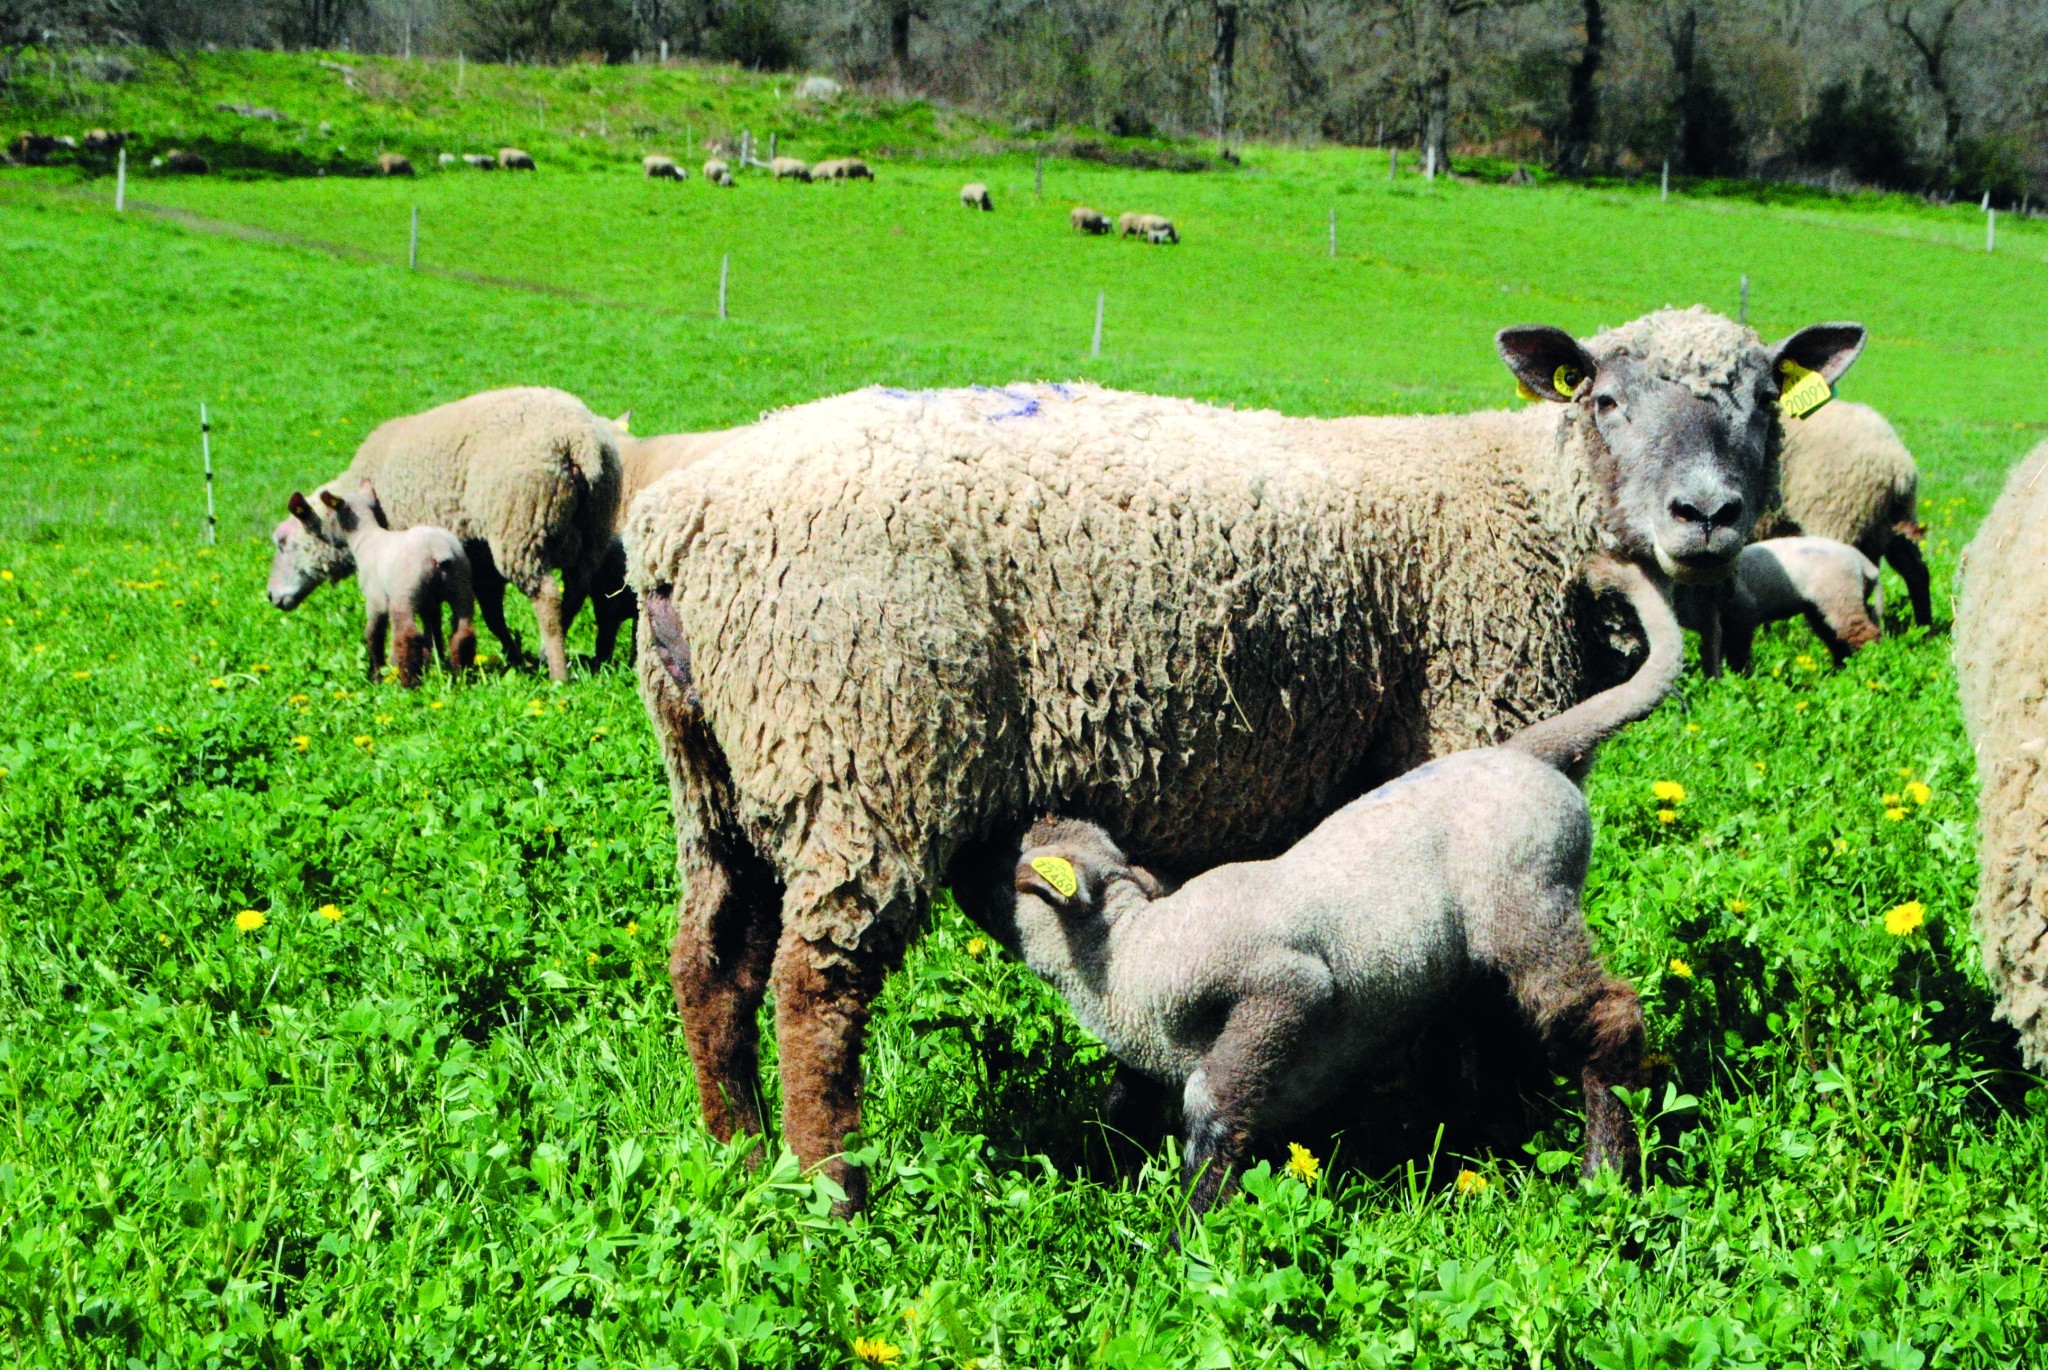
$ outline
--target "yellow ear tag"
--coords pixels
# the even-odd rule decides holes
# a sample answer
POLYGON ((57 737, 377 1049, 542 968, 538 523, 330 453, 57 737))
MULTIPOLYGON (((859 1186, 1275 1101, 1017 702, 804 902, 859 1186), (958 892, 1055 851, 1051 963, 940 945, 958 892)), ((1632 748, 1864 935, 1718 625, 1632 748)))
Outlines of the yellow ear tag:
POLYGON ((1782 414, 1787 417, 1803 419, 1827 403, 1832 397, 1832 390, 1824 376, 1788 359, 1780 362, 1780 370, 1786 379, 1779 402, 1782 414))
POLYGON ((1538 401, 1541 397, 1524 382, 1518 378, 1516 382, 1516 390, 1519 397, 1526 401, 1538 401))
POLYGON ((1574 393, 1580 377, 1574 368, 1568 365, 1560 365, 1553 374, 1553 387, 1560 395, 1571 397, 1574 393))
POLYGON ((1071 898, 1078 890, 1078 879, 1069 861, 1056 857, 1039 857, 1031 862, 1032 868, 1040 875, 1064 898, 1071 898))

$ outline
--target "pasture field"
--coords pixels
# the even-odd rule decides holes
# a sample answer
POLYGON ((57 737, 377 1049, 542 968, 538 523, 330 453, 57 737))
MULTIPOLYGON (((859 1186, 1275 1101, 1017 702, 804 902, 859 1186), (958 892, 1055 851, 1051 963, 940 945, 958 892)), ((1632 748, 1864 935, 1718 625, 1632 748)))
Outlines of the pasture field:
MULTIPOLYGON (((2048 1093, 1994 1021, 1972 939, 1974 781, 1944 631, 1955 559, 2009 464, 2048 432, 2048 234, 2015 224, 1987 258, 1974 214, 1880 201, 1399 181, 1376 153, 1249 149, 1243 168, 1188 176, 1055 159, 1036 203, 1030 154, 982 151, 933 112, 871 106, 844 149, 810 124, 784 126, 799 155, 923 139, 869 185, 647 184, 621 135, 564 141, 539 175, 131 181, 131 213, 113 215, 109 181, 61 169, 0 173, 0 794, 0 1339, 20 1363, 82 1365, 1232 1366, 1942 1367, 2032 1364, 2048 1331, 2048 1093), (1670 302, 1733 308, 1742 272, 1766 336, 1821 318, 1863 319, 1874 341, 1842 389, 1891 413, 1920 459, 1940 630, 1912 629, 1889 576, 1891 635, 1836 673, 1802 626, 1765 634, 1751 679, 1699 680, 1604 751, 1588 786, 1600 833, 1587 905, 1609 965, 1639 985, 1667 1075, 1641 1102, 1650 1155, 1643 1191, 1571 1182, 1580 1126, 1567 1091, 1537 1103, 1529 1148, 1363 1171, 1322 1136, 1312 1177, 1263 1167, 1178 1248, 1172 1158, 1128 1189, 1095 1178, 1091 1127, 1106 1067, 1053 999, 945 908, 889 988, 868 1057, 872 1210, 850 1227, 785 1159, 754 1169, 703 1134, 662 962, 676 895, 665 786, 627 671, 557 685, 514 673, 406 693, 360 680, 360 599, 345 585, 281 616, 262 600, 267 530, 289 489, 325 479, 378 420, 496 384, 556 383, 649 433, 721 425, 844 388, 1076 378, 1311 414, 1471 408, 1511 401, 1491 331, 1538 319, 1584 332, 1670 302), (1172 213, 1187 237, 1175 250, 1072 237, 1072 202, 1172 213), (205 547, 196 418, 213 412, 221 536, 205 547), (999 212, 970 216, 951 197, 961 180, 988 180, 999 212), (421 206, 423 271, 404 270, 406 213, 421 206), (711 317, 719 258, 732 253, 731 319, 711 317), (1103 357, 1087 357, 1096 291, 1108 297, 1103 357)), ((204 96, 274 104, 299 119, 379 121, 299 67, 204 60, 204 96)), ((535 83, 599 78, 467 69, 494 96, 447 129, 513 120, 535 83)), ((705 80, 703 128, 755 119, 756 82, 705 80)), ((118 99, 170 100, 146 81, 118 99)))

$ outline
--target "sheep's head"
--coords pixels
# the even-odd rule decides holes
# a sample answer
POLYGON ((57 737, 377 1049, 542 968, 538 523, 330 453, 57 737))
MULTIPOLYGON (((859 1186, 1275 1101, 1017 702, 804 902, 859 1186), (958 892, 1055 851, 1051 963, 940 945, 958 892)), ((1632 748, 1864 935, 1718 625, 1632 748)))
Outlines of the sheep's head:
POLYGON ((324 515, 297 490, 288 499, 289 516, 274 528, 272 538, 275 550, 267 588, 268 599, 278 609, 288 611, 297 607, 321 584, 340 581, 354 572, 355 563, 335 513, 330 507, 324 515))
POLYGON ((1134 883, 1148 899, 1160 896, 1162 888, 1151 872, 1132 864, 1103 828, 1087 821, 1049 818, 1034 824, 1027 836, 1015 870, 1018 926, 1028 937, 1031 925, 1048 917, 1069 928, 1102 918, 1109 888, 1120 881, 1134 883))
POLYGON ((1687 310, 1661 310, 1581 343, 1557 328, 1534 326, 1505 329, 1496 338, 1503 359, 1528 392, 1550 402, 1575 406, 1608 500, 1607 531, 1622 554, 1657 565, 1676 581, 1701 584, 1727 578, 1759 515, 1776 498, 1782 429, 1778 400, 1800 370, 1816 372, 1831 385, 1854 362, 1866 338, 1861 324, 1835 323, 1807 326, 1772 347, 1747 328, 1697 306, 1687 310))

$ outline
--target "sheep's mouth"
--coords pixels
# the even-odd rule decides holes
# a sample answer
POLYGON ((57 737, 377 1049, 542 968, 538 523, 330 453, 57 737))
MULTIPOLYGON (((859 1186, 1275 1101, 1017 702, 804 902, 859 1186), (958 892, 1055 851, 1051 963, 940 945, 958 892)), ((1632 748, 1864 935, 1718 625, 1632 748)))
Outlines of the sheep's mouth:
POLYGON ((1733 574, 1736 556, 1704 551, 1683 556, 1674 556, 1660 542, 1653 540, 1652 545, 1657 562, 1661 569, 1676 582, 1689 585, 1709 585, 1724 582, 1733 574))

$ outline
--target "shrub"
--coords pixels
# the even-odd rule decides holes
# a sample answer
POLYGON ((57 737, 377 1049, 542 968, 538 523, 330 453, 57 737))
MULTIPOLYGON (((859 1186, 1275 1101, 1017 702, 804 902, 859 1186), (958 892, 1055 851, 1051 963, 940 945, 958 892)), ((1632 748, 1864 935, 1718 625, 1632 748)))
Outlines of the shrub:
POLYGON ((1853 85, 1844 78, 1822 89, 1804 128, 1801 149, 1806 160, 1817 167, 1839 169, 1861 183, 1907 189, 1923 184, 1927 176, 1919 162, 1899 94, 1889 78, 1867 67, 1853 85))
POLYGON ((803 56, 800 39, 788 26, 784 16, 772 0, 738 0, 724 9, 711 33, 707 47, 712 56, 754 70, 781 71, 801 65, 803 56))

